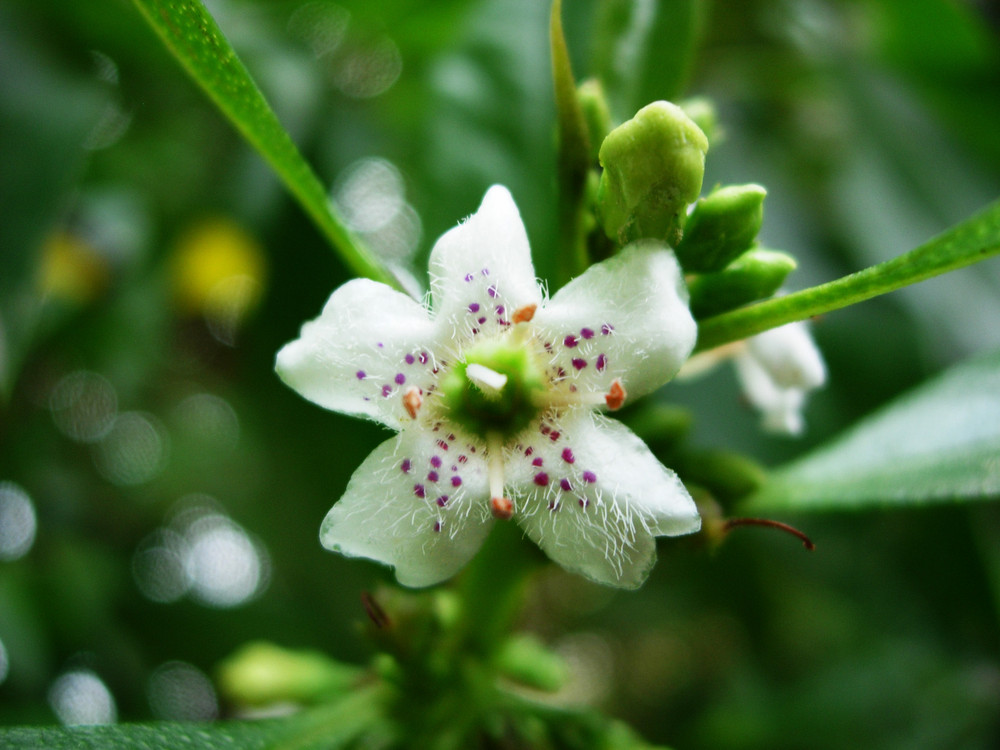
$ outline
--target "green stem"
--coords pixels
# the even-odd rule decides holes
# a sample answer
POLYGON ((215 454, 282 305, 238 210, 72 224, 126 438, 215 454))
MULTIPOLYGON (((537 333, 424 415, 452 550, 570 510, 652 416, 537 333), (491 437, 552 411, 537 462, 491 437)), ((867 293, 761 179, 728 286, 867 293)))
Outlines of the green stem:
POLYGON ((699 322, 699 335, 695 351, 701 351, 746 338, 772 328, 842 308, 862 301, 977 262, 1000 252, 1000 199, 976 215, 956 225, 918 248, 890 260, 830 282, 705 319, 699 322))
POLYGON ((199 0, 132 0, 136 6, 173 55, 241 134, 265 159, 348 267, 357 274, 400 288, 399 284, 367 247, 350 231, 334 209, 323 185, 299 151, 217 24, 199 0))

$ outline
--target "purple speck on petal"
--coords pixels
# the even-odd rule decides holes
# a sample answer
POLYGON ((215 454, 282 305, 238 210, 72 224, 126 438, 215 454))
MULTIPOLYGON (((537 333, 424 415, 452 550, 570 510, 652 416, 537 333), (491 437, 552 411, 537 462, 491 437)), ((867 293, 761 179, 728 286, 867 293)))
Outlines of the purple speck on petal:
POLYGON ((440 468, 442 464, 442 460, 440 456, 434 455, 430 460, 430 464, 435 468, 440 468))
POLYGON ((451 433, 449 433, 446 439, 450 442, 455 442, 456 438, 455 434, 451 433))
POLYGON ((602 325, 601 330, 602 335, 607 335, 611 334, 615 327, 610 324, 606 323, 602 325))
POLYGON ((405 362, 410 365, 414 364, 415 360, 415 356, 411 354, 407 354, 405 357, 405 362))
POLYGON ((458 487, 462 485, 462 480, 460 476, 455 475, 451 477, 451 485, 454 487, 458 487))
POLYGON ((487 290, 487 292, 491 298, 496 298, 498 295, 498 291, 496 285, 491 285, 487 290))
POLYGON ((589 484, 595 483, 597 479, 596 474, 588 470, 583 472, 582 477, 585 482, 589 484))
POLYGON ((578 500, 579 506, 584 509, 586 509, 589 505, 589 500, 586 500, 582 498, 581 498, 579 499, 578 500))
POLYGON ((467 462, 467 456, 463 454, 458 457, 458 463, 463 464, 467 462))
POLYGON ((474 278, 473 274, 469 273, 467 273, 464 278, 465 283, 466 282, 471 282, 474 278))
POLYGON ((540 428, 540 430, 541 434, 546 435, 550 433, 552 429, 550 425, 546 424, 542 424, 540 428))
POLYGON ((437 482, 439 478, 437 471, 431 470, 427 476, 427 480, 431 482, 437 482))
POLYGON ((479 303, 473 302, 468 305, 468 310, 473 313, 477 313, 480 309, 479 303))
POLYGON ((537 457, 532 461, 532 465, 536 467, 540 467, 543 465, 543 461, 542 457, 537 457))
POLYGON ((488 268, 483 268, 481 271, 481 275, 484 276, 489 276, 489 272, 490 273, 488 268))
POLYGON ((598 355, 596 362, 596 369, 599 371, 603 371, 607 364, 607 359, 606 354, 602 353, 598 355))
POLYGON ((449 499, 447 495, 442 495, 436 499, 436 503, 441 507, 445 506, 449 499))
POLYGON ((548 510, 553 511, 553 512, 559 509, 560 505, 557 501, 550 501, 548 505, 548 510))
POLYGON ((377 347, 379 348, 383 348, 384 346, 383 342, 379 341, 378 343, 377 341, 377 347))
POLYGON ((562 478, 560 481, 560 486, 563 491, 568 492, 572 491, 572 486, 568 478, 562 478))
POLYGON ((422 364, 426 364, 428 361, 429 357, 427 353, 425 352, 421 352, 419 356, 419 362, 422 364))
POLYGON ((545 486, 549 483, 549 479, 548 475, 544 472, 539 472, 534 476, 533 481, 535 485, 541 486, 545 486))
POLYGON ((562 434, 558 431, 554 431, 549 435, 549 439, 554 442, 558 440, 561 435, 562 434))
POLYGON ((531 456, 534 451, 533 452, 533 447, 530 447, 530 446, 525 449, 524 454, 526 456, 531 456))
POLYGON ((488 319, 484 316, 483 316, 479 318, 478 317, 477 322, 479 325, 484 325, 487 320, 488 319))
POLYGON ((570 361, 572 365, 577 371, 584 369, 587 365, 587 360, 580 358, 575 358, 570 361))
POLYGON ((573 348, 577 346, 579 342, 579 338, 574 335, 567 335, 563 341, 564 346, 568 348, 573 348))
POLYGON ((585 327, 581 329, 580 334, 582 338, 588 340, 594 337, 595 334, 593 330, 585 327))
POLYGON ((363 370, 358 370, 356 374, 357 380, 361 380, 365 379, 366 375, 365 371, 363 370))
POLYGON ((435 523, 433 528, 435 532, 440 532, 442 528, 442 522, 439 521, 435 522, 435 523))
POLYGON ((502 316, 505 312, 505 307, 502 305, 497 305, 495 309, 497 314, 502 316))
POLYGON ((438 440, 436 443, 437 446, 443 450, 448 450, 449 448, 448 443, 443 440, 438 440))
POLYGON ((425 487, 421 484, 414 484, 414 495, 419 498, 425 498, 425 487))
POLYGON ((397 373, 394 380, 398 385, 404 384, 406 380, 404 373, 397 373))
POLYGON ((412 463, 410 459, 406 458, 401 462, 400 467, 403 473, 409 473, 412 467, 412 463))
POLYGON ((561 456, 564 461, 571 464, 575 462, 575 457, 571 448, 567 447, 562 450, 561 456))
POLYGON ((392 387, 387 384, 382 386, 382 393, 383 397, 388 397, 392 391, 392 387))

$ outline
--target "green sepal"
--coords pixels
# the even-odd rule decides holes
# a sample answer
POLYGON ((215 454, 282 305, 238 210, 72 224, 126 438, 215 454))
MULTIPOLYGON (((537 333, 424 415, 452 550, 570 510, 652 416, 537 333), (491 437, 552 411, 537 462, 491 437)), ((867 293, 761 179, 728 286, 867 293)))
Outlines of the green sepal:
POLYGON ((798 265, 793 257, 784 252, 754 248, 744 253, 722 271, 698 275, 688 282, 692 315, 697 319, 710 317, 749 303, 772 296, 781 286, 787 276, 798 265))
POLYGON ((220 691, 227 699, 240 705, 259 706, 281 703, 312 704, 336 694, 350 691, 357 683, 364 671, 359 667, 338 662, 318 651, 286 649, 266 641, 248 642, 223 662, 218 668, 218 683, 220 691))
POLYGON ((547 648, 535 638, 526 634, 520 634, 512 637, 505 642, 496 655, 495 663, 500 673, 504 676, 529 687, 548 692, 555 692, 564 686, 569 676, 569 670, 565 661, 555 653, 547 648))
POLYGON ((767 471, 760 465, 745 455, 723 450, 684 451, 672 459, 672 465, 685 483, 694 483, 708 490, 713 496, 721 501, 730 503, 741 499, 762 488, 767 480, 767 471))
POLYGON ((721 271, 752 245, 761 227, 763 219, 763 202, 767 192, 762 186, 755 184, 725 186, 716 189, 706 197, 699 200, 684 226, 683 238, 674 250, 685 272, 692 273, 705 273, 721 271))
POLYGON ((600 146, 599 159, 603 169, 598 194, 598 208, 606 235, 621 245, 643 238, 654 238, 675 246, 680 239, 682 218, 687 205, 696 200, 701 190, 708 142, 703 132, 678 106, 663 100, 645 106, 631 119, 611 131, 600 146))

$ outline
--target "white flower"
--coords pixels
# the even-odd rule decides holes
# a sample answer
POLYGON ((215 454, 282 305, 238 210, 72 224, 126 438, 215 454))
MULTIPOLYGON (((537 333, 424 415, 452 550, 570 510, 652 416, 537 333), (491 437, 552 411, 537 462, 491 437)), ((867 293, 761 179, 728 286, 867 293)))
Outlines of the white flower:
POLYGON ((439 239, 430 256, 431 303, 429 308, 382 284, 363 279, 351 280, 333 293, 319 318, 304 325, 299 338, 279 351, 276 370, 287 384, 315 403, 338 412, 366 416, 400 432, 366 458, 322 524, 321 541, 328 549, 393 565, 400 584, 425 587, 451 577, 473 557, 496 519, 512 518, 556 563, 598 582, 628 588, 640 586, 655 560, 655 536, 691 533, 701 526, 695 505, 677 476, 662 466, 639 439, 620 423, 595 412, 596 407, 618 408, 624 400, 650 392, 670 379, 691 351, 697 333, 674 255, 658 243, 635 245, 584 273, 547 300, 536 282, 526 232, 508 190, 497 185, 488 191, 477 213, 439 239))
POLYGON ((742 341, 734 342, 694 356, 685 364, 678 377, 682 379, 694 378, 711 369, 725 359, 732 359, 745 396, 752 406, 761 412, 763 427, 766 431, 797 435, 805 429, 802 413, 809 392, 822 386, 826 379, 826 368, 821 354, 815 344, 805 323, 794 322, 761 333, 742 341))
POLYGON ((804 429, 802 414, 807 394, 825 383, 827 368, 804 322, 795 322, 766 331, 747 340, 747 347, 734 357, 737 373, 746 396, 753 406, 762 412, 764 429, 798 436, 804 429))

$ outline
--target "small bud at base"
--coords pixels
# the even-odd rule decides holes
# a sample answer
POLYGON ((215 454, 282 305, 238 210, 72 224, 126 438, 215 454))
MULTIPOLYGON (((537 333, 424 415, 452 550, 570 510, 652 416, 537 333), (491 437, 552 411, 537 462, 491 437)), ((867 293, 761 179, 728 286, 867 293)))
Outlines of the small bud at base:
POLYGON ((418 411, 422 403, 422 399, 420 389, 415 386, 411 386, 404 394, 402 398, 405 409, 411 418, 415 419, 418 411))
POLYGON ((495 497, 491 499, 491 511, 493 516, 499 520, 509 520, 513 514, 513 503, 509 498, 503 497, 495 497))
POLYGON ((534 304, 528 304, 515 310, 512 317, 512 323, 516 324, 524 322, 530 322, 533 318, 538 305, 534 304))
POLYGON ((609 409, 613 411, 621 408, 627 396, 626 392, 619 379, 615 379, 612 383, 609 391, 605 396, 605 401, 609 409))

